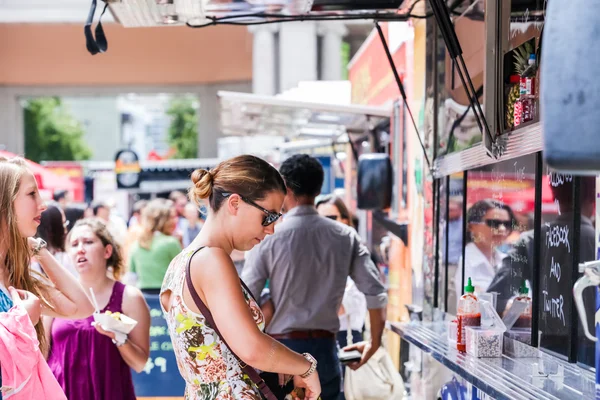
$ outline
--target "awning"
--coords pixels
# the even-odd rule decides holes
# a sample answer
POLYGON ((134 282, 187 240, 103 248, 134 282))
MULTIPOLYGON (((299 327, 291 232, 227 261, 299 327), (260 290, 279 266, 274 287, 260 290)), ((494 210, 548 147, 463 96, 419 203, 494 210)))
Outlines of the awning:
MULTIPOLYGON (((25 159, 27 165, 33 174, 37 182, 39 189, 49 191, 64 190, 75 191, 75 184, 65 177, 60 176, 48 170, 42 166, 32 161, 25 159)), ((12 158, 18 155, 9 152, 0 150, 0 157, 12 158)))
POLYGON ((390 107, 380 107, 345 104, 333 104, 291 100, 275 96, 266 96, 251 94, 220 91, 218 95, 221 107, 221 127, 223 134, 238 136, 268 135, 284 137, 289 140, 308 139, 318 139, 336 141, 347 134, 358 133, 363 134, 373 129, 379 124, 389 119, 392 111, 390 107))

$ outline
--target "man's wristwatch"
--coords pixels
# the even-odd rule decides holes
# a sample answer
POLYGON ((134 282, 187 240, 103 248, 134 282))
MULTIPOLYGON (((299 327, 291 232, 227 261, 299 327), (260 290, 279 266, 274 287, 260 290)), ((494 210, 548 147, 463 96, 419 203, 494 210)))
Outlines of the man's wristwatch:
POLYGON ((32 250, 33 256, 37 256, 41 250, 47 247, 47 245, 46 241, 41 238, 38 238, 37 240, 37 244, 32 250))
POLYGON ((308 353, 303 353, 303 356, 311 363, 311 367, 308 370, 308 371, 301 375, 299 376, 304 379, 308 377, 316 371, 317 367, 317 362, 315 358, 311 355, 308 353))

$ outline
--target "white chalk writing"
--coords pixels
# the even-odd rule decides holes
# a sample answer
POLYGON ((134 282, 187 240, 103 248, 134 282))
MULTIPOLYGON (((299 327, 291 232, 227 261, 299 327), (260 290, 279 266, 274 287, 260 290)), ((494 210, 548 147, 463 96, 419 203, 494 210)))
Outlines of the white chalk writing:
POLYGON ((510 258, 512 262, 528 263, 528 257, 517 253, 512 252, 510 255, 510 258))
POLYGON ((545 290, 543 290, 544 300, 544 311, 550 313, 551 318, 559 319, 562 323, 564 327, 566 324, 563 307, 564 305, 564 300, 562 294, 557 298, 548 298, 548 292, 545 290))
POLYGON ((514 163, 515 171, 515 179, 520 182, 524 180, 525 178, 525 167, 521 168, 517 168, 517 162, 514 163))
POLYGON ((558 247, 562 245, 566 246, 569 253, 570 253, 570 244, 568 240, 569 232, 569 226, 553 226, 546 231, 546 244, 549 248, 558 247))
POLYGON ((552 173, 549 173, 549 177, 550 183, 552 187, 557 187, 562 185, 566 182, 572 182, 573 178, 573 176, 569 174, 563 174, 554 172, 550 172, 552 173))
POLYGON ((561 273, 561 268, 560 263, 556 262, 555 263, 554 257, 552 257, 551 262, 550 273, 550 277, 555 277, 558 283, 559 281, 560 283, 561 273))

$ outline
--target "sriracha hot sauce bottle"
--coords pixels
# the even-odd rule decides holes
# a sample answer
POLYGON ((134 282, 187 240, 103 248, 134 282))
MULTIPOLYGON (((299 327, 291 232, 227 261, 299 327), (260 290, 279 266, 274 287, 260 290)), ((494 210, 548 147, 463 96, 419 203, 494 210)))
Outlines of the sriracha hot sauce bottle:
POLYGON ((458 306, 457 317, 457 350, 461 352, 466 352, 466 326, 480 326, 481 322, 481 315, 478 300, 474 293, 474 288, 472 284, 471 278, 468 278, 467 286, 465 286, 465 294, 461 296, 458 306))
POLYGON ((526 303, 527 307, 521 314, 513 326, 513 327, 518 328, 530 328, 532 320, 532 301, 528 294, 528 289, 524 279, 519 290, 519 295, 515 299, 526 303))

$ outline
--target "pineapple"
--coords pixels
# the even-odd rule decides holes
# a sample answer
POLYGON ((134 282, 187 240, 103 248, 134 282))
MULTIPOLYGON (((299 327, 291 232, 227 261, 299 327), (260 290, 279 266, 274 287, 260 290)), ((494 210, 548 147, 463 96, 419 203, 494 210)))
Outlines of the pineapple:
POLYGON ((520 96, 520 86, 517 84, 512 86, 508 95, 507 102, 505 119, 507 128, 509 129, 513 127, 514 123, 514 106, 516 102, 520 96))
MULTIPOLYGON (((525 42, 525 43, 513 50, 514 64, 515 73, 521 76, 525 73, 529 66, 529 57, 533 52, 533 47, 530 42, 525 42)), ((512 128, 514 124, 514 106, 520 96, 520 88, 519 84, 516 84, 511 87, 507 97, 506 106, 506 112, 505 117, 506 125, 508 129, 512 128)))
POLYGON ((515 72, 519 75, 522 76, 525 71, 528 67, 529 56, 533 53, 533 48, 530 42, 526 42, 517 48, 513 51, 515 72))

